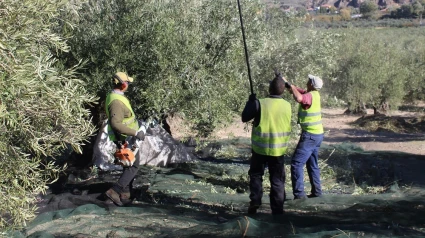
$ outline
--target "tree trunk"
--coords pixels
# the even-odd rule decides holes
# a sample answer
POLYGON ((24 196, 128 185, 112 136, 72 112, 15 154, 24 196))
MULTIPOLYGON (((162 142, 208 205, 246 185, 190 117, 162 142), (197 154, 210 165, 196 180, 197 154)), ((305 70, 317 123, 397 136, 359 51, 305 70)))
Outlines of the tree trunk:
POLYGON ((384 115, 388 112, 389 108, 389 105, 387 101, 385 101, 381 103, 378 107, 374 106, 373 105, 374 114, 377 115, 384 115))
POLYGON ((354 107, 355 108, 351 110, 350 108, 351 108, 349 104, 349 108, 344 112, 344 114, 361 115, 366 115, 367 113, 367 109, 365 103, 361 102, 363 103, 361 103, 354 107))

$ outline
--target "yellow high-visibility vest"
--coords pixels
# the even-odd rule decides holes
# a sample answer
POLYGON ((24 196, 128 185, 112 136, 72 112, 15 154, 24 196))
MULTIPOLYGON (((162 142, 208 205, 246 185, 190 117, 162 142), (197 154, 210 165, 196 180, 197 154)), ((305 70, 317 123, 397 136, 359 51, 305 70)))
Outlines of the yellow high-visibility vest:
POLYGON ((322 134, 324 133, 321 114, 321 110, 320 95, 318 91, 311 91, 312 99, 312 104, 309 109, 305 110, 306 109, 303 109, 301 104, 299 105, 298 116, 298 122, 301 126, 302 130, 313 134, 322 134))
POLYGON ((259 125, 253 128, 251 139, 253 151, 261 155, 274 156, 281 156, 285 154, 287 149, 291 130, 291 107, 290 103, 281 98, 280 99, 274 98, 266 98, 258 100, 260 101, 261 118, 259 125))
POLYGON ((112 101, 117 100, 121 101, 131 112, 131 116, 123 119, 123 124, 137 131, 139 128, 138 121, 137 121, 133 110, 128 99, 123 95, 117 93, 111 92, 113 93, 108 94, 105 103, 106 110, 106 114, 108 118, 108 135, 110 139, 110 140, 115 141, 121 140, 122 141, 126 139, 127 135, 122 134, 121 133, 120 138, 116 138, 115 134, 110 124, 110 120, 109 107, 112 101))

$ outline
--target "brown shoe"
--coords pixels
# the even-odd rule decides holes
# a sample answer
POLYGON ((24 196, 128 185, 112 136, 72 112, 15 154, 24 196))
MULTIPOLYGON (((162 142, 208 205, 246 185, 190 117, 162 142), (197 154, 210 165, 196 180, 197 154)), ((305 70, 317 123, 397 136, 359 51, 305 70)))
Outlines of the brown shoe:
POLYGON ((123 192, 119 194, 121 202, 124 204, 127 204, 132 202, 131 195, 129 191, 125 191, 127 192, 123 192))
POLYGON ((129 191, 128 192, 124 192, 120 193, 120 199, 123 200, 124 199, 129 200, 131 197, 131 195, 129 191))
POLYGON ((123 204, 120 199, 120 195, 114 190, 112 188, 108 190, 105 193, 106 196, 110 199, 118 206, 123 206, 123 204))

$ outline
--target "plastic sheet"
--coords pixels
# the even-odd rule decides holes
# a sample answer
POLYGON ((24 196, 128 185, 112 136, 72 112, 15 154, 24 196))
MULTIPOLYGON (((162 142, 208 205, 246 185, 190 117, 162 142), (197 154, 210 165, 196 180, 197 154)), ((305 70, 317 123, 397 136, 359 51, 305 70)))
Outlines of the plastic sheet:
MULTIPOLYGON (((164 166, 174 163, 181 163, 193 161, 192 155, 186 151, 186 148, 173 138, 161 127, 157 125, 148 125, 144 121, 139 121, 142 130, 146 130, 146 138, 142 141, 137 141, 132 137, 127 137, 128 146, 132 147, 136 142, 136 146, 139 147, 136 154, 136 158, 139 157, 141 165, 164 166)), ((107 120, 105 120, 100 131, 99 132, 94 147, 92 160, 93 164, 102 170, 106 171, 117 170, 122 170, 122 166, 114 164, 115 159, 113 155, 116 149, 116 145, 109 139, 107 127, 107 120)))

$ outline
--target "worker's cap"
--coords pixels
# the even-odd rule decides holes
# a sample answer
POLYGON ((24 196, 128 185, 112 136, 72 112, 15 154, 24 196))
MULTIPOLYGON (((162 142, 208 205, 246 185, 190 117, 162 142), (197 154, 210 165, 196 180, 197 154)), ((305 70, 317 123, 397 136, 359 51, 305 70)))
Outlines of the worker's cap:
POLYGON ((317 76, 316 76, 309 74, 308 77, 311 81, 312 85, 316 90, 320 90, 322 88, 323 84, 323 83, 322 79, 317 76))
POLYGON ((130 83, 134 81, 134 79, 133 78, 128 76, 126 73, 122 72, 118 72, 114 75, 113 79, 114 77, 114 83, 116 84, 125 82, 129 82, 130 83))

